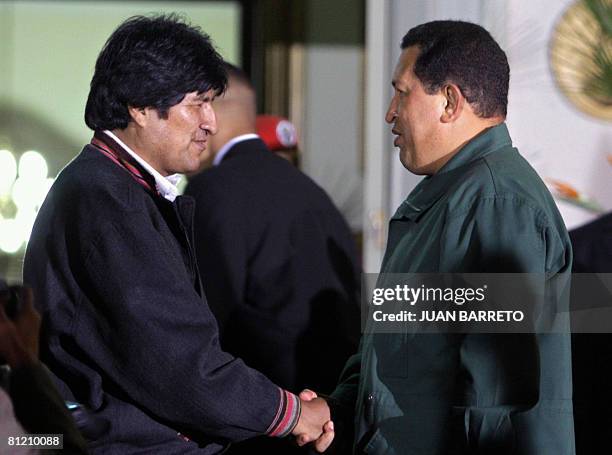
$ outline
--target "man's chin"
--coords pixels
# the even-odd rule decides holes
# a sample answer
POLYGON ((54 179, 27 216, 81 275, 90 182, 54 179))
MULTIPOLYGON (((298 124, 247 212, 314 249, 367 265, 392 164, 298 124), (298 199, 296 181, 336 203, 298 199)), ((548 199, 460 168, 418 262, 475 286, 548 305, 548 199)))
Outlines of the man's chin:
POLYGON ((203 165, 203 160, 208 157, 208 154, 204 154, 193 159, 190 159, 189 162, 184 165, 180 173, 184 174, 189 177, 190 177, 198 173, 208 167, 203 165))
POLYGON ((426 175, 430 174, 427 171, 426 166, 420 166, 412 160, 407 157, 400 150, 400 161, 403 166, 410 172, 416 175, 426 175))
POLYGON ((210 152, 207 148, 201 155, 199 161, 199 165, 198 170, 200 171, 206 169, 207 169, 213 166, 214 154, 210 153, 210 152))
POLYGON ((405 168, 411 172, 413 172, 414 164, 410 158, 408 154, 404 149, 400 147, 399 154, 399 159, 401 163, 405 168))

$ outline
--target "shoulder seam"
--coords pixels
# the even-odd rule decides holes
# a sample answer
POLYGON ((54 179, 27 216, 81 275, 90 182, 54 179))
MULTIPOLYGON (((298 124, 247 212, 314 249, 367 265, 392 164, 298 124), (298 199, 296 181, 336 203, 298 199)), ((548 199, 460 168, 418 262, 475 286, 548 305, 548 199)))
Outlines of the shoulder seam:
POLYGON ((498 191, 493 172, 488 162, 488 161, 485 156, 483 159, 483 161, 489 173, 494 190, 494 192, 496 196, 498 195, 498 191))

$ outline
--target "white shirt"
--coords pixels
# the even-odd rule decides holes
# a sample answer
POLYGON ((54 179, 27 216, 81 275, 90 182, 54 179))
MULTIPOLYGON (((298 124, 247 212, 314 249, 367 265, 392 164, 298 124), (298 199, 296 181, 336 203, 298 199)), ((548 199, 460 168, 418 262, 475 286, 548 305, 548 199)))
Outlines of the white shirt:
POLYGON ((156 183, 156 187, 162 197, 172 202, 174 201, 179 194, 179 190, 177 189, 177 185, 181 179, 181 174, 175 174, 164 177, 158 172, 140 156, 118 138, 118 137, 108 130, 102 131, 124 148, 126 152, 127 152, 148 172, 154 177, 156 183))
POLYGON ((233 138, 221 147, 218 152, 215 156, 213 160, 213 167, 219 164, 230 149, 236 144, 243 141, 260 138, 257 134, 249 133, 250 134, 245 134, 237 136, 233 138))

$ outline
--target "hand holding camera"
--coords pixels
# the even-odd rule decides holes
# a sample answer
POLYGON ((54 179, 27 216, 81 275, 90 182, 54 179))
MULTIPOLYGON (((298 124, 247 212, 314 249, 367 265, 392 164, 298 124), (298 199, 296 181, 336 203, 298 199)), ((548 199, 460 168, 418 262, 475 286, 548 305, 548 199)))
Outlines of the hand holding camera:
POLYGON ((38 362, 38 349, 41 318, 39 314, 34 308, 32 291, 28 288, 21 286, 7 286, 4 281, 0 279, 0 363, 5 363, 13 368, 38 362))

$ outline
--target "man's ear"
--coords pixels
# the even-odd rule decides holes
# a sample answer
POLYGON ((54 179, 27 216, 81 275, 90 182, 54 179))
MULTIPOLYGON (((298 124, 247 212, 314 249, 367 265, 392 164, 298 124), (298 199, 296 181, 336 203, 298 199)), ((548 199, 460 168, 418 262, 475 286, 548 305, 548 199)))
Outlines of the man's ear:
POLYGON ((150 109, 142 107, 138 107, 128 106, 128 111, 131 117, 135 124, 142 127, 146 125, 148 119, 152 113, 150 109))
POLYGON ((443 112, 440 119, 442 123, 449 123, 455 121, 461 114, 465 106, 466 100, 458 86, 454 84, 445 84, 441 90, 442 91, 443 101, 445 104, 443 112))

